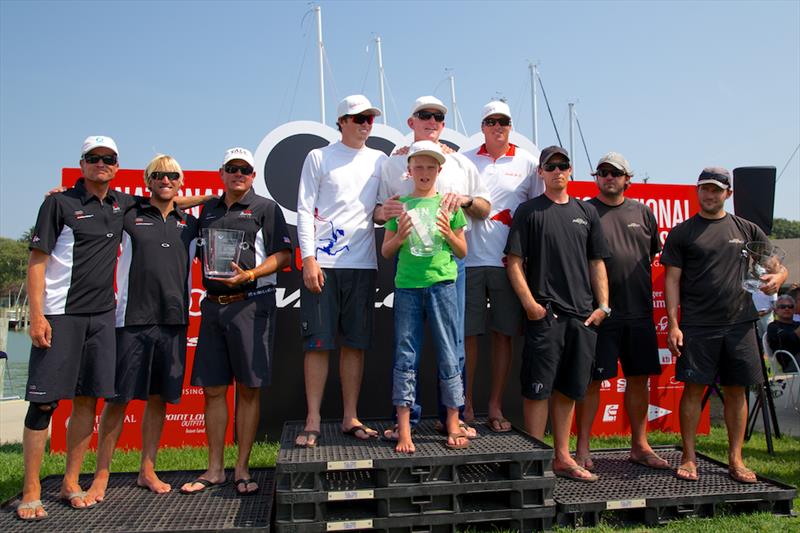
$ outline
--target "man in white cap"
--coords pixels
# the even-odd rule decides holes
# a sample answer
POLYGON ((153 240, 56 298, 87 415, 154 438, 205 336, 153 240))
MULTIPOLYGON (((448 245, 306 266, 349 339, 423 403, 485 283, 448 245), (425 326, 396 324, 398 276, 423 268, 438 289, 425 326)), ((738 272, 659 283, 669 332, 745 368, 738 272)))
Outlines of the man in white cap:
POLYGON ((115 367, 114 270, 126 210, 135 204, 134 197, 109 188, 119 168, 118 150, 114 140, 106 136, 90 136, 83 142, 80 164, 82 176, 73 188, 47 196, 40 209, 29 247, 31 251, 28 269, 28 290, 31 317, 30 334, 32 342, 26 398, 30 402, 23 435, 24 475, 22 497, 16 513, 22 520, 39 520, 48 516, 40 500, 41 489, 39 475, 52 414, 61 399, 72 399, 73 406, 67 430, 67 463, 59 497, 76 509, 84 509, 96 503, 78 484, 81 465, 93 432, 97 398, 113 396, 115 367))
POLYGON ((584 398, 575 405, 578 431, 576 462, 590 471, 594 469, 589 447, 592 426, 599 402, 599 392, 602 381, 616 377, 619 359, 626 379, 624 402, 631 429, 631 444, 630 461, 650 468, 663 469, 669 468, 668 462, 657 455, 647 441, 647 420, 649 400, 648 379, 661 373, 653 314, 651 264, 654 257, 661 249, 657 222, 651 210, 641 202, 624 198, 624 194, 630 184, 633 173, 627 160, 620 153, 610 152, 599 160, 594 173, 599 193, 588 202, 596 207, 611 256, 605 259, 608 277, 611 307, 615 311, 599 326, 591 381, 584 398))
POLYGON ((489 326, 491 330, 491 382, 489 398, 487 427, 494 432, 508 432, 512 426, 502 413, 502 399, 512 359, 512 337, 521 333, 522 308, 507 276, 504 249, 514 213, 520 204, 541 194, 544 189, 542 179, 536 174, 538 153, 533 154, 508 141, 513 124, 510 109, 505 101, 491 101, 482 109, 481 128, 485 141, 480 147, 464 152, 464 156, 475 164, 492 199, 490 215, 486 219, 473 220, 471 230, 467 232, 468 254, 466 258, 466 316, 465 320, 466 382, 464 419, 469 423, 474 417, 472 392, 479 353, 477 336, 486 334, 487 316, 487 301, 491 306, 489 326))
MULTIPOLYGON (((665 291, 668 320, 668 348, 677 359, 676 379, 685 383, 680 405, 682 459, 674 474, 683 481, 697 481, 696 432, 701 412, 701 400, 707 386, 718 378, 724 393, 724 418, 728 435, 728 475, 738 483, 757 483, 756 474, 745 466, 742 455, 747 416, 746 389, 762 382, 760 357, 754 324, 758 317, 751 295, 742 288, 741 269, 743 248, 749 241, 769 241, 763 231, 753 223, 725 211, 723 202, 732 196, 731 176, 727 168, 707 167, 700 174, 697 184, 699 212, 673 228, 666 239, 660 261, 666 266, 665 291), (680 305, 680 323, 677 317, 680 305)), ((762 276, 760 290, 767 294, 775 294, 789 274, 784 266, 776 263, 771 271, 762 276)))
MULTIPOLYGON (((234 275, 226 278, 212 277, 204 270, 203 279, 206 295, 201 304, 202 317, 191 379, 191 385, 203 387, 205 402, 205 426, 209 449, 208 469, 194 480, 181 486, 182 493, 194 494, 225 482, 224 459, 224 442, 229 413, 226 400, 228 387, 235 380, 237 394, 235 424, 239 454, 234 469, 234 487, 240 495, 253 495, 260 489, 249 474, 249 459, 258 426, 261 388, 270 383, 276 312, 275 286, 277 272, 289 264, 291 256, 291 242, 281 209, 274 201, 257 195, 251 188, 256 175, 254 159, 250 151, 239 146, 226 151, 219 171, 225 191, 221 198, 207 201, 203 206, 199 219, 200 230, 242 230, 244 239, 238 262, 233 264, 234 275)), ((210 243, 203 243, 202 252, 207 254, 210 243)))
MULTIPOLYGON (((491 206, 489 192, 483 183, 475 165, 461 154, 456 153, 445 144, 438 141, 445 125, 446 106, 434 96, 421 96, 413 104, 407 123, 414 135, 414 142, 426 140, 438 143, 447 160, 437 180, 437 190, 442 196, 442 207, 453 212, 458 206, 465 210, 469 225, 472 221, 485 219, 489 214, 491 206)), ((382 165, 380 174, 379 205, 375 211, 375 222, 382 224, 388 219, 399 216, 402 212, 402 205, 398 200, 399 196, 409 194, 413 189, 413 181, 406 178, 408 146, 397 149, 382 165)), ((456 281, 460 313, 459 359, 463 378, 464 374, 464 342, 463 333, 466 277, 463 259, 457 259, 458 273, 456 281)), ((413 426, 421 417, 421 405, 414 404, 411 411, 411 421, 413 426)), ((438 415, 443 429, 446 416, 446 407, 439 401, 438 415)), ((392 440, 397 440, 397 431, 390 427, 383 436, 392 440)), ((476 435, 475 430, 464 424, 462 429, 470 438, 476 435)))
POLYGON ((364 366, 364 354, 371 344, 377 265, 374 231, 372 219, 378 190, 380 164, 388 158, 384 153, 366 146, 374 119, 381 114, 364 95, 350 95, 337 105, 337 125, 342 136, 341 141, 310 152, 305 159, 299 184, 297 210, 297 232, 303 263, 303 284, 301 288, 301 327, 305 354, 304 369, 307 415, 305 426, 294 442, 298 447, 315 447, 319 438, 322 398, 327 377, 330 351, 337 348, 336 337, 341 334, 339 367, 343 401, 342 432, 361 440, 377 437, 377 432, 361 423, 356 412, 364 366))

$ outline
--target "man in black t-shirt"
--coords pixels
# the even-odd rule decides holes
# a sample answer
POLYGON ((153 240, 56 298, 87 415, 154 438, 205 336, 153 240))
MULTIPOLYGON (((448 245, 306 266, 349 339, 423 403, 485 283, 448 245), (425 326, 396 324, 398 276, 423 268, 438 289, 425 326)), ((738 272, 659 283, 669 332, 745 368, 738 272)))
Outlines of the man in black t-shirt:
POLYGON ((647 420, 649 400, 648 377, 661 373, 653 314, 651 263, 654 256, 661 251, 657 222, 651 210, 640 202, 624 198, 624 192, 629 186, 633 173, 627 160, 619 153, 611 152, 601 158, 594 173, 599 191, 598 196, 588 201, 597 209, 612 255, 605 260, 608 275, 611 306, 615 311, 599 328, 591 383, 584 399, 576 404, 578 435, 575 458, 578 464, 592 470, 594 465, 590 455, 589 444, 592 426, 599 402, 600 382, 617 376, 618 359, 622 366, 626 381, 624 396, 624 403, 631 428, 631 450, 629 460, 648 467, 662 469, 669 468, 669 464, 654 452, 647 440, 647 420))
MULTIPOLYGON (((753 223, 724 211, 724 203, 732 194, 730 173, 724 168, 708 167, 699 175, 697 191, 700 209, 697 214, 673 228, 665 243, 661 261, 666 267, 665 290, 668 319, 668 348, 677 357, 676 378, 686 384, 680 403, 680 414, 683 454, 676 475, 680 480, 693 481, 698 480, 695 449, 696 428, 701 414, 701 399, 707 385, 713 384, 718 375, 725 395, 724 410, 729 443, 729 474, 732 479, 744 483, 756 483, 756 475, 743 464, 742 451, 747 415, 746 388, 762 381, 755 326, 758 316, 750 294, 742 288, 742 249, 748 241, 768 241, 764 232, 753 223), (679 304, 681 315, 679 324, 678 317, 679 304)), ((775 293, 789 274, 783 265, 775 265, 774 272, 763 275, 761 290, 767 294, 775 293)))
MULTIPOLYGON (((800 355, 800 323, 792 318, 795 307, 795 301, 792 296, 785 294, 778 297, 775 307, 776 320, 770 323, 767 329, 767 342, 773 351, 784 350, 794 355, 796 360, 800 355)), ((774 355, 782 367, 782 372, 798 372, 799 370, 791 359, 782 353, 778 352, 774 355)))
POLYGON ((23 434, 24 475, 22 497, 16 513, 22 520, 38 520, 48 516, 40 500, 41 489, 39 476, 51 415, 61 399, 72 399, 73 406, 67 430, 67 464, 59 496, 72 507, 82 509, 96 503, 81 488, 78 482, 82 461, 93 432, 97 398, 113 396, 115 359, 114 316, 114 268, 122 232, 124 212, 136 202, 132 196, 110 189, 110 183, 118 171, 118 150, 112 138, 104 136, 90 136, 83 142, 80 164, 82 176, 72 189, 49 195, 41 206, 29 246, 31 253, 28 268, 28 291, 31 317, 30 332, 32 343, 25 398, 30 402, 23 434))
POLYGON ((521 375, 523 410, 526 431, 539 439, 543 438, 547 420, 549 399, 555 451, 553 470, 556 475, 580 481, 597 481, 596 476, 576 463, 569 453, 569 435, 575 401, 583 397, 590 379, 598 326, 609 315, 607 275, 603 259, 609 255, 597 212, 593 206, 569 196, 567 190, 571 167, 567 151, 557 146, 551 146, 541 151, 538 172, 544 182, 545 190, 543 194, 520 205, 515 213, 505 250, 508 258, 508 276, 527 316, 521 375), (595 310, 593 300, 599 304, 595 310))
MULTIPOLYGON (((192 494, 226 481, 224 467, 224 444, 228 415, 226 397, 229 384, 235 379, 237 396, 235 424, 238 448, 238 455, 234 470, 235 488, 240 495, 253 495, 260 489, 249 473, 249 459, 259 420, 260 390, 270 382, 276 311, 275 288, 277 272, 289 264, 291 243, 281 209, 274 201, 257 195, 252 188, 255 177, 254 160, 249 150, 237 147, 227 150, 219 171, 225 190, 221 198, 207 201, 203 206, 199 220, 201 232, 205 229, 242 230, 244 239, 238 264, 233 263, 234 275, 226 278, 209 276, 204 268, 203 283, 207 293, 201 304, 202 317, 190 384, 203 387, 205 404, 205 422, 209 451, 208 469, 194 480, 181 486, 181 493, 192 494)), ((206 255, 210 243, 205 243, 200 252, 206 255)))

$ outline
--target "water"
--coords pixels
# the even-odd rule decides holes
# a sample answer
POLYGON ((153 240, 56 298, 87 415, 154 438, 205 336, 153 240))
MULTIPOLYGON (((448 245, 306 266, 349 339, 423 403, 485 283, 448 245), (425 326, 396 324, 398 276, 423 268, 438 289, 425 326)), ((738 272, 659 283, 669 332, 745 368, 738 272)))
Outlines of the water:
POLYGON ((27 379, 29 357, 30 353, 31 341, 27 331, 19 331, 9 330, 8 335, 8 342, 6 351, 8 355, 8 362, 7 375, 11 378, 9 391, 9 384, 7 381, 3 394, 7 396, 16 395, 23 397, 27 379))

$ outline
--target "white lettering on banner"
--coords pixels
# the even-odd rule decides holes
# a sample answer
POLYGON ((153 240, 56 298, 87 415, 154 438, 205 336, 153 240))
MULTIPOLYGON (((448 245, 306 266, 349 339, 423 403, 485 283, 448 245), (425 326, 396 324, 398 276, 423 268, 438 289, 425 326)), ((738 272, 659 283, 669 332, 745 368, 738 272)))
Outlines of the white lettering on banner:
POLYGON ((648 406, 648 421, 652 421, 670 414, 672 411, 652 404, 648 406))
POLYGON ((619 404, 607 404, 604 409, 602 421, 605 422, 612 422, 616 421, 618 413, 619 408, 619 404))
POLYGON ((625 392, 627 383, 625 378, 618 378, 616 388, 617 392, 623 393, 625 392))
POLYGON ((670 229, 682 222, 690 217, 689 204, 689 199, 676 199, 650 198, 646 199, 640 198, 636 198, 635 200, 645 204, 654 213, 659 228, 665 228, 670 229))

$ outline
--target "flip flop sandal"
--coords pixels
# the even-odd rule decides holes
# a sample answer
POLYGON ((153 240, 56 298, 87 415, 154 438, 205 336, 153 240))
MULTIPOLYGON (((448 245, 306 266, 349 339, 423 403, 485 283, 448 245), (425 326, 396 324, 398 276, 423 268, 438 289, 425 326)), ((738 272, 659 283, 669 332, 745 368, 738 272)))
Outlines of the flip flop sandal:
POLYGON ((313 448, 317 446, 319 439, 320 435, 320 431, 310 430, 305 430, 300 432, 299 432, 296 438, 294 446, 301 448, 313 448), (298 444, 296 439, 302 436, 306 437, 306 444, 298 444), (313 441, 310 440, 310 437, 313 437, 313 441))
POLYGON ((67 494, 69 495, 59 498, 68 505, 75 510, 86 510, 95 506, 97 503, 86 504, 83 506, 77 506, 72 503, 72 499, 80 499, 83 501, 87 495, 86 491, 80 490, 82 491, 74 491, 67 494))
POLYGON ((363 425, 357 425, 359 426, 354 426, 347 430, 342 429, 342 433, 345 435, 351 436, 358 440, 363 441, 367 441, 373 438, 378 438, 379 436, 378 432, 373 429, 363 425), (366 437, 363 438, 358 436, 358 432, 362 432, 366 437))
POLYGON ((669 463, 655 453, 651 452, 639 458, 629 456, 628 461, 648 468, 657 469, 669 469, 670 467, 669 463))
POLYGON ((675 477, 683 481, 693 482, 697 482, 699 478, 698 473, 696 467, 686 466, 679 466, 675 471, 675 477), (681 475, 680 472, 685 472, 685 475, 681 475))
POLYGON ((259 492, 260 488, 255 481, 251 478, 242 478, 235 481, 234 484, 235 485, 237 494, 241 496, 248 496, 253 495, 259 492), (247 488, 251 484, 257 485, 254 490, 248 491, 247 488), (243 485, 244 487, 244 491, 238 489, 243 485))
POLYGON ((497 433, 506 433, 511 431, 510 421, 503 417, 489 417, 486 423, 486 425, 492 432, 497 433), (503 428, 503 423, 509 423, 509 428, 503 428))
POLYGON ((48 514, 43 505, 41 500, 35 500, 30 502, 22 503, 18 504, 16 510, 34 510, 34 515, 27 517, 23 517, 17 512, 17 516, 20 520, 27 521, 36 521, 43 520, 48 518, 48 514), (40 508, 44 510, 44 515, 36 515, 35 511, 40 508))
POLYGON ((754 484, 758 482, 758 480, 755 476, 755 472, 745 467, 737 467, 729 466, 728 471, 730 478, 740 483, 747 484, 754 484))
POLYGON ((464 449, 469 447, 469 439, 462 433, 452 433, 448 435, 448 440, 444 442, 446 446, 451 449, 464 449), (458 439, 464 439, 463 444, 450 444, 450 440, 457 442, 458 439))
POLYGON ((219 488, 224 485, 225 485, 226 481, 216 483, 206 479, 202 478, 196 478, 189 483, 193 485, 196 484, 202 485, 202 488, 195 490, 185 490, 181 487, 180 492, 183 494, 189 495, 193 495, 208 491, 211 491, 219 488))
POLYGON ((576 465, 576 466, 564 469, 554 469, 553 472, 558 477, 575 481, 587 483, 592 483, 598 481, 598 476, 590 472, 590 471, 583 467, 576 465), (577 472, 586 472, 590 474, 589 478, 576 475, 577 472))

